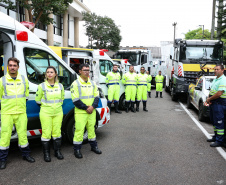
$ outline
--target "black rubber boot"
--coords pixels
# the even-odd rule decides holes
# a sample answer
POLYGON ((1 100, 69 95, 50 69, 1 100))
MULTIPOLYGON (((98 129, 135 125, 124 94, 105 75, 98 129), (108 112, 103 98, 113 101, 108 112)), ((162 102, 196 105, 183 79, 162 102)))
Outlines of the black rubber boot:
POLYGON ((5 149, 7 150, 0 150, 0 169, 5 169, 6 167, 7 162, 7 158, 9 150, 10 149, 5 149))
POLYGON ((79 159, 82 158, 83 158, 81 151, 81 148, 82 144, 74 144, 74 153, 75 157, 79 159))
POLYGON ((158 92, 156 92, 156 94, 155 98, 158 98, 158 92))
POLYGON ((150 99, 151 97, 151 92, 148 92, 148 95, 150 99))
POLYGON ((119 112, 118 105, 120 103, 116 102, 114 103, 115 107, 115 113, 122 114, 122 112, 120 110, 119 112))
POLYGON ((131 112, 137 113, 136 112, 136 111, 134 107, 134 104, 136 103, 132 102, 131 103, 131 112))
POLYGON ((30 149, 28 145, 27 147, 23 148, 19 147, 22 153, 23 160, 25 160, 31 163, 35 162, 35 159, 34 158, 30 156, 30 149))
POLYGON ((55 157, 58 157, 56 158, 60 160, 64 159, 63 155, 61 153, 61 145, 62 141, 61 138, 56 138, 58 139, 53 140, 54 153, 55 157))
POLYGON ((162 92, 160 92, 160 98, 164 98, 162 96, 162 92))
POLYGON ((129 102, 125 102, 126 109, 126 113, 130 112, 129 111, 129 102))
POLYGON ((139 106, 140 102, 138 101, 136 101, 136 111, 139 112, 139 106))
POLYGON ((109 107, 110 113, 111 115, 111 106, 112 102, 108 102, 107 105, 109 107))
POLYGON ((143 102, 143 111, 149 112, 148 111, 146 108, 146 103, 148 102, 144 101, 143 102))
POLYGON ((8 162, 4 161, 0 161, 0 170, 3 169, 7 168, 6 167, 6 163, 8 162))
POLYGON ((50 151, 50 141, 42 141, 43 151, 44 157, 44 161, 47 162, 51 162, 50 151))
POLYGON ((96 141, 89 141, 91 147, 91 151, 92 151, 97 154, 102 154, 102 151, 98 148, 97 143, 96 141))

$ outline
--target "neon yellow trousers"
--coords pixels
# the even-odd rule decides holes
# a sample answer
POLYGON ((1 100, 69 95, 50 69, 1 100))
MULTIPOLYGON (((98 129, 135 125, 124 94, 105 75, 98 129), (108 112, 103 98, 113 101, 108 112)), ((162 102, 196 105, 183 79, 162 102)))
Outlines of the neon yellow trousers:
POLYGON ((91 141, 95 141, 96 139, 95 129, 96 119, 96 110, 94 109, 92 113, 92 114, 85 113, 81 114, 75 113, 75 131, 73 140, 73 144, 82 144, 83 140, 83 137, 85 129, 86 128, 88 132, 88 140, 91 141))
POLYGON ((150 92, 151 92, 151 83, 147 83, 147 91, 150 92))
POLYGON ((109 85, 108 92, 108 101, 113 101, 111 100, 119 101, 120 87, 119 85, 109 85))
POLYGON ((55 116, 50 116, 47 114, 40 112, 40 118, 42 129, 42 133, 41 140, 44 141, 49 141, 51 138, 51 136, 54 140, 58 138, 61 138, 61 129, 63 117, 63 112, 55 116))
POLYGON ((25 113, 21 113, 23 114, 1 114, 1 131, 0 148, 1 150, 5 150, 9 148, 10 144, 11 137, 13 125, 14 123, 15 125, 18 136, 18 143, 19 147, 24 148, 28 146, 29 145, 27 137, 27 114, 25 113))
POLYGON ((156 91, 158 92, 162 92, 163 90, 163 83, 156 83, 156 91))
POLYGON ((143 101, 147 101, 147 86, 145 85, 138 85, 137 90, 137 101, 141 101, 141 98, 143 101))
POLYGON ((130 102, 135 102, 136 92, 136 86, 134 85, 127 85, 125 90, 125 94, 126 100, 128 102, 132 101, 130 102))

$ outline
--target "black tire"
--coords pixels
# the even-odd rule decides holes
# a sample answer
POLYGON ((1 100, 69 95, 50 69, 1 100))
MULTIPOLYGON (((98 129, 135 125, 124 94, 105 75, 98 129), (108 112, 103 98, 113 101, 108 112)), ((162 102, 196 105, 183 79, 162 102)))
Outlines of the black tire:
POLYGON ((191 98, 188 93, 187 98, 187 108, 190 109, 192 108, 191 99, 191 98))
POLYGON ((175 92, 174 94, 174 89, 172 87, 171 92, 171 97, 172 101, 177 101, 178 97, 177 97, 175 92))
POLYGON ((203 110, 204 110, 203 107, 203 102, 200 102, 199 104, 198 117, 199 121, 205 121, 205 118, 203 110))
POLYGON ((123 93, 120 98, 119 101, 119 109, 121 110, 125 110, 126 109, 125 100, 125 93, 123 93))
MULTIPOLYGON (((72 144, 73 144, 74 133, 75 129, 75 122, 74 115, 71 119, 70 118, 66 127, 66 133, 68 141, 72 144)), ((83 139, 83 143, 87 143, 88 141, 88 130, 87 132, 86 127, 85 129, 83 139)))

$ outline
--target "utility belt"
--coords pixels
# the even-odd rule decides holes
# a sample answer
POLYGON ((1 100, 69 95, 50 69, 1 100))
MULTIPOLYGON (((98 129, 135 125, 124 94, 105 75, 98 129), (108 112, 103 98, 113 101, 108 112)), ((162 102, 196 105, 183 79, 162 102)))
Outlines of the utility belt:
POLYGON ((107 85, 119 85, 119 83, 110 83, 107 85))

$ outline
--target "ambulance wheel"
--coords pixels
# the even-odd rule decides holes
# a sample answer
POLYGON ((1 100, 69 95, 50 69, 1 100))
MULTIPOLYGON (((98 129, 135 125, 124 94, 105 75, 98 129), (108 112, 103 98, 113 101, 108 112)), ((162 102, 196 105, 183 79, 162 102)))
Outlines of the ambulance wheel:
POLYGON ((204 111, 203 107, 203 103, 201 102, 200 101, 199 106, 198 117, 199 121, 205 121, 204 111))
MULTIPOLYGON (((75 120, 73 116, 68 122, 66 130, 66 133, 68 141, 73 144, 73 141, 75 129, 75 120)), ((86 127, 85 129, 83 139, 83 143, 87 143, 88 141, 88 130, 87 132, 86 127)))
POLYGON ((187 108, 190 109, 192 108, 191 99, 191 98, 188 93, 187 98, 187 108))
POLYGON ((122 94, 119 100, 119 109, 124 110, 126 109, 125 102, 125 94, 126 93, 122 94))

